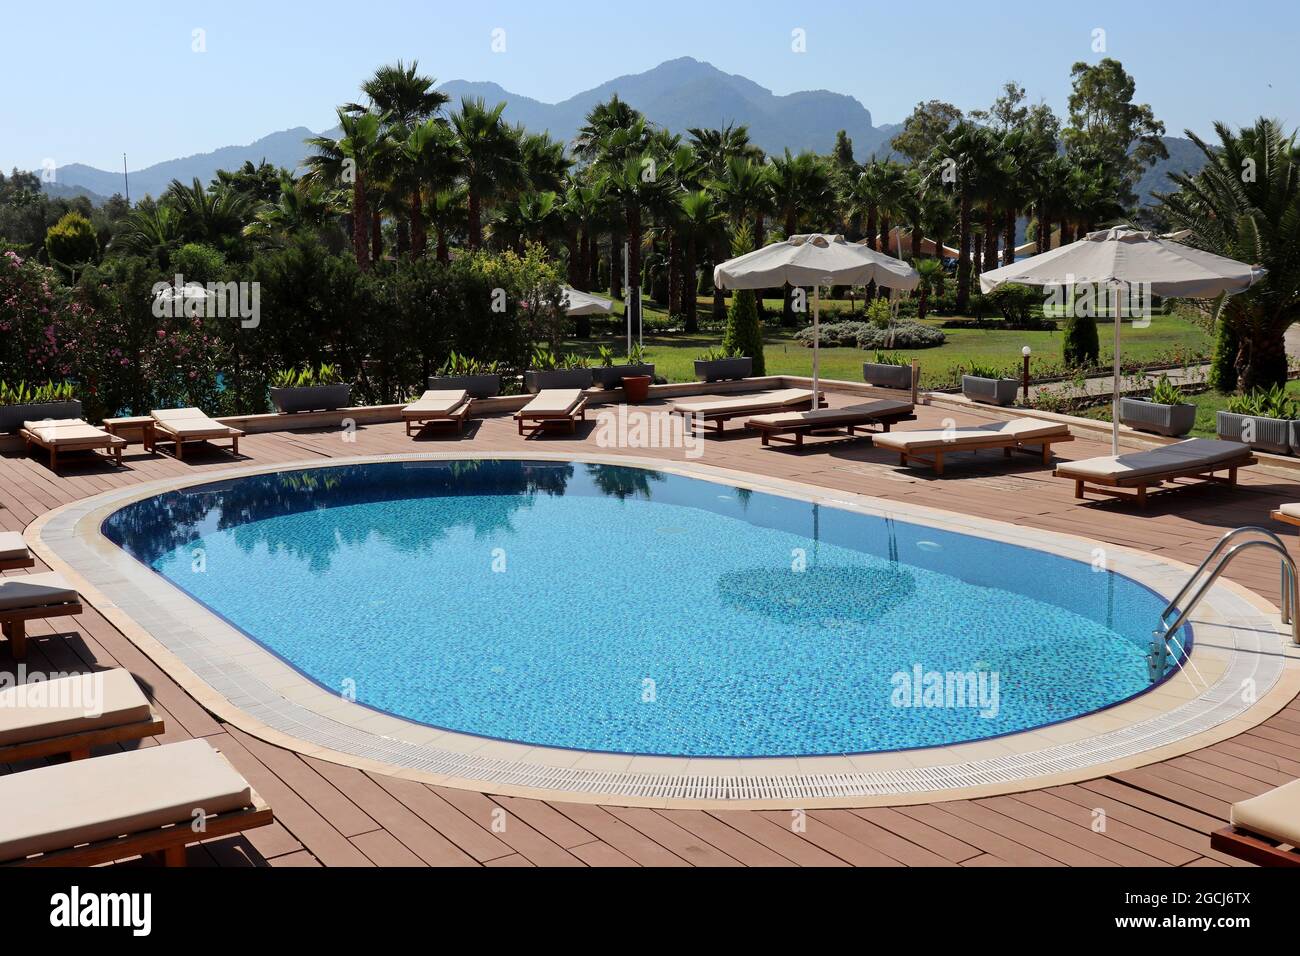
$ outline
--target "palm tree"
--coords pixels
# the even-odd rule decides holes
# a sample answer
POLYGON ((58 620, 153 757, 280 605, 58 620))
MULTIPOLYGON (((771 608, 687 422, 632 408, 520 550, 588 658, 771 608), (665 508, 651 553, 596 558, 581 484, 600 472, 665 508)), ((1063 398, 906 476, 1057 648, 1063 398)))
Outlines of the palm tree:
POLYGON ((255 214, 254 220, 244 228, 243 233, 246 237, 266 243, 277 243, 292 235, 303 232, 313 232, 321 234, 336 221, 339 199, 339 191, 308 180, 295 180, 287 174, 280 180, 280 194, 276 202, 265 205, 255 214))
POLYGON ((679 195, 680 212, 678 218, 678 227, 684 237, 686 246, 687 280, 685 284, 682 308, 686 318, 686 332, 693 333, 698 331, 697 289, 696 278, 700 265, 699 252, 704 249, 715 248, 718 242, 725 238, 724 217, 714 197, 708 191, 697 190, 679 195))
POLYGON ((370 105, 348 104, 342 109, 353 114, 372 112, 387 116, 390 126, 394 128, 411 127, 436 114, 450 101, 448 95, 434 88, 436 80, 418 73, 418 61, 414 60, 407 66, 399 59, 395 64, 380 66, 372 77, 362 84, 361 89, 370 101, 370 105))
POLYGON ((482 212, 484 203, 520 182, 522 178, 520 142, 500 117, 506 105, 503 101, 489 110, 481 99, 463 99, 460 111, 452 115, 451 122, 457 136, 463 178, 467 187, 468 207, 468 246, 476 250, 482 243, 482 212))
POLYGON ((414 126, 399 147, 401 158, 398 178, 409 201, 410 242, 412 258, 421 258, 426 254, 428 241, 424 211, 427 195, 436 193, 451 186, 461 171, 461 156, 455 136, 446 124, 430 119, 414 126))
POLYGON ((500 216, 493 224, 493 236, 502 246, 510 248, 522 256, 528 243, 532 242, 547 243, 554 238, 560 225, 560 206, 558 194, 552 191, 525 193, 504 207, 500 216))
POLYGON ((918 320, 926 319, 929 297, 932 291, 941 294, 944 272, 941 258, 915 260, 913 264, 920 277, 918 288, 918 320))
POLYGON ((620 203, 623 209, 625 233, 628 249, 628 282, 634 322, 640 318, 640 275, 643 234, 643 213, 647 208, 660 206, 663 202, 663 194, 672 190, 671 179, 668 175, 668 159, 647 153, 626 153, 623 148, 624 140, 635 130, 619 130, 610 135, 611 155, 622 153, 627 157, 620 163, 605 170, 605 187, 609 195, 620 203))
POLYGON ((957 211, 950 197, 940 190, 926 189, 919 196, 920 214, 925 233, 935 242, 935 259, 942 262, 944 258, 943 247, 952 236, 957 223, 957 211))
POLYGON ((735 158, 759 159, 761 152, 751 143, 747 126, 730 124, 724 128, 689 128, 687 132, 691 138, 691 144, 698 158, 700 166, 706 177, 717 179, 724 177, 728 163, 735 158))
POLYGON ((610 134, 617 129, 627 129, 643 118, 641 113, 621 99, 615 92, 608 101, 596 105, 588 112, 573 144, 574 154, 586 161, 593 162, 599 158, 604 148, 603 143, 610 134))
POLYGON ((1252 126, 1235 133, 1223 123, 1214 124, 1219 143, 1211 146, 1188 130, 1186 134, 1205 156, 1206 164, 1198 174, 1169 174, 1179 188, 1178 193, 1160 196, 1162 208, 1176 228, 1192 230, 1191 244, 1223 256, 1263 266, 1267 271, 1262 282, 1222 303, 1220 320, 1228 323, 1238 343, 1236 363, 1240 385, 1245 392, 1283 384, 1287 377, 1285 331, 1300 318, 1300 155, 1294 133, 1288 136, 1276 120, 1261 118, 1252 126))
POLYGON ((362 271, 368 271, 371 263, 371 249, 369 241, 372 213, 367 187, 370 175, 381 167, 383 159, 392 147, 392 142, 383 131, 384 117, 373 113, 354 114, 340 108, 337 112, 342 135, 337 141, 327 137, 314 137, 307 141, 317 152, 307 160, 309 180, 325 185, 350 184, 352 193, 352 240, 357 262, 362 271))
POLYGON ((466 233, 468 228, 467 199, 467 187, 463 184, 459 184, 437 191, 427 198, 423 208, 424 218, 435 231, 436 241, 436 256, 439 261, 445 263, 450 262, 449 243, 449 236, 466 233))
MULTIPOLYGON (((786 237, 798 234, 801 222, 821 213, 835 201, 829 168, 816 154, 804 151, 793 157, 787 148, 783 157, 772 160, 771 190, 776 213, 780 217, 786 237)), ((788 327, 794 325, 792 288, 786 283, 783 292, 782 324, 788 327)))
POLYGON ((170 252, 182 243, 180 214, 172 204, 149 202, 142 203, 128 214, 110 244, 111 249, 145 257, 155 262, 162 268, 168 268, 170 252))
MULTIPOLYGON (((770 174, 768 167, 742 155, 732 155, 727 160, 721 176, 708 182, 707 187, 728 215, 733 231, 753 223, 761 227, 766 210, 771 207, 770 174)), ((714 288, 713 316, 718 322, 726 319, 725 303, 722 290, 714 288)), ((727 255, 727 244, 721 236, 714 248, 715 262, 723 261, 727 255)), ((751 241, 756 229, 750 226, 751 241)))
POLYGON ((906 204, 910 187, 905 168, 897 162, 886 160, 879 164, 878 200, 881 229, 881 239, 880 250, 888 254, 894 218, 906 216, 906 204))
POLYGON ((968 309, 971 284, 971 257, 972 209, 980 184, 981 172, 989 168, 993 152, 990 130, 961 120, 943 134, 926 164, 926 188, 950 189, 956 195, 958 214, 958 276, 956 308, 962 314, 968 309))
POLYGON ((181 236, 186 241, 203 242, 219 248, 228 246, 231 241, 241 236, 245 227, 252 221, 255 211, 255 204, 249 196, 224 185, 207 189, 196 176, 189 187, 173 179, 163 197, 163 202, 174 206, 179 214, 181 236))

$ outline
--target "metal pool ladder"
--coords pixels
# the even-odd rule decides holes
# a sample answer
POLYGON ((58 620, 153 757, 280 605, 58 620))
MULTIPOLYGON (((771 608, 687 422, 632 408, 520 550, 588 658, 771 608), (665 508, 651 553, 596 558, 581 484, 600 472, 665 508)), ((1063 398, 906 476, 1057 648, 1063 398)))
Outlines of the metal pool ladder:
POLYGON ((1262 547, 1279 555, 1281 567, 1281 622, 1291 625, 1293 642, 1300 645, 1300 593, 1297 582, 1297 567, 1279 536, 1269 529, 1256 526, 1243 526, 1225 533, 1180 590, 1161 613, 1158 627, 1154 632, 1150 651, 1146 657, 1151 681, 1159 680, 1167 669, 1170 654, 1169 639, 1177 641, 1177 633, 1211 587, 1235 556, 1250 548, 1262 547), (1190 591, 1193 595, 1170 625, 1169 618, 1190 591), (1228 547, 1235 539, 1248 535, 1253 537, 1228 547), (1209 573, 1202 579, 1208 567, 1209 573))

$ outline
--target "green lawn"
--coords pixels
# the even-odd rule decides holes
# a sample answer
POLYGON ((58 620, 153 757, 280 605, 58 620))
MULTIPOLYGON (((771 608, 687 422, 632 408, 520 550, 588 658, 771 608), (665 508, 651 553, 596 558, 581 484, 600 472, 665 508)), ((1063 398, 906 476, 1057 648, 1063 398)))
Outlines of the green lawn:
MULTIPOLYGON (((1061 332, 964 329, 946 329, 947 340, 942 347, 900 352, 904 357, 920 359, 923 386, 936 387, 957 381, 957 368, 975 362, 1004 368, 1019 377, 1022 347, 1029 344, 1040 372, 1052 370, 1061 364, 1061 332)), ((1181 359, 1177 355, 1209 355, 1211 340, 1199 325, 1181 316, 1155 316, 1146 329, 1123 328, 1123 355, 1129 360, 1181 359)), ((692 361, 708 349, 721 345, 722 329, 702 329, 700 333, 689 335, 683 332, 652 332, 647 328, 644 341, 648 359, 656 365, 656 373, 671 382, 695 380, 692 361)), ((765 329, 765 354, 768 374, 811 375, 812 351, 795 341, 791 332, 769 324, 765 329)), ((621 317, 622 305, 617 303, 618 317, 598 323, 590 340, 566 340, 561 349, 594 357, 599 346, 606 345, 622 356, 627 341, 621 317)), ((872 354, 858 348, 827 348, 821 350, 821 374, 828 378, 861 381, 861 363, 870 359, 872 354)), ((1111 362, 1111 326, 1108 322, 1100 326, 1102 364, 1111 362)), ((666 321, 666 314, 647 303, 645 310, 647 323, 657 319, 666 321)), ((765 300, 769 315, 779 315, 781 300, 765 300)), ((926 324, 941 325, 944 319, 926 319, 926 324)), ((832 303, 847 311, 849 302, 832 303)))
MULTIPOLYGON (((1187 395, 1185 400, 1197 405, 1196 422, 1190 435, 1194 437, 1217 438, 1216 421, 1216 411, 1226 410, 1230 396, 1211 390, 1203 392, 1187 395)), ((1111 421, 1111 406, 1107 403, 1071 413, 1079 416, 1107 422, 1111 421)), ((1290 380, 1287 385, 1287 393, 1300 399, 1300 380, 1290 380)))

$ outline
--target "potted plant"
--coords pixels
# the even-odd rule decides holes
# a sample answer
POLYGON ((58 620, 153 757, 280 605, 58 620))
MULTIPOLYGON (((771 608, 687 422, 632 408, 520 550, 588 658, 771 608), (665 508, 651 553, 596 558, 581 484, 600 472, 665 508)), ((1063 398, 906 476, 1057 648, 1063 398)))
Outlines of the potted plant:
POLYGON ((694 370, 698 379, 707 382, 749 378, 752 374, 753 358, 743 356, 737 351, 729 351, 719 348, 707 351, 694 361, 694 370))
POLYGON ((1219 438, 1248 444, 1254 449, 1284 454, 1300 448, 1300 432, 1296 429, 1297 405, 1282 386, 1275 386, 1266 392, 1260 390, 1230 398, 1227 411, 1218 411, 1216 415, 1216 431, 1219 438))
POLYGON ((73 386, 66 382, 47 382, 43 385, 29 386, 23 381, 12 387, 0 381, 0 433, 18 431, 25 421, 35 421, 53 419, 77 419, 84 416, 81 402, 73 398, 73 386))
POLYGON ((299 369, 282 370, 273 377, 270 390, 271 400, 277 410, 282 413, 290 413, 313 410, 333 410, 350 406, 350 385, 342 382, 336 367, 325 362, 315 368, 305 366, 299 369))
POLYGON ((644 353, 641 345, 633 344, 624 364, 614 364, 614 351, 606 346, 599 347, 597 356, 600 364, 592 369, 593 380, 604 388, 609 389, 625 386, 624 379, 629 376, 646 377, 653 379, 655 366, 644 361, 644 353))
POLYGON ((501 379, 496 362, 486 363, 457 353, 453 351, 439 374, 427 378, 426 389, 463 390, 472 398, 486 398, 498 395, 501 389, 501 379))
POLYGON ((1170 381, 1167 375, 1162 375, 1154 384, 1150 397, 1122 397, 1120 401, 1120 419, 1122 423, 1137 430, 1173 437, 1180 437, 1190 432, 1196 421, 1196 404, 1182 401, 1183 397, 1181 389, 1170 381))
POLYGON ((962 391, 964 396, 973 401, 1002 406, 1013 405, 1020 384, 1017 379, 1002 376, 995 368, 978 365, 971 365, 962 376, 962 391))
POLYGON ((557 355, 546 345, 538 345, 534 350, 529 369, 524 373, 524 382, 527 392, 536 393, 544 389, 585 389, 592 386, 593 379, 587 358, 573 353, 568 353, 562 356, 557 355))
POLYGON ((863 375, 866 382, 875 386, 895 389, 910 390, 912 383, 912 369, 911 362, 896 353, 886 353, 877 349, 873 362, 863 363, 863 375))

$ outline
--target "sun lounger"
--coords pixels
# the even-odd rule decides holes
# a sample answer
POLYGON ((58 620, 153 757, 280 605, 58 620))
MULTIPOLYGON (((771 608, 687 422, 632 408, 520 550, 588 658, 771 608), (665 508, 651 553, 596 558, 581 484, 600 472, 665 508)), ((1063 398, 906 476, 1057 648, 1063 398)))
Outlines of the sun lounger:
POLYGON ((568 432, 576 432, 577 420, 585 420, 586 398, 582 389, 544 389, 536 394, 528 404, 514 415, 520 436, 525 434, 525 422, 530 422, 528 434, 533 434, 562 423, 567 423, 568 432))
POLYGON ((0 571, 18 570, 33 567, 35 562, 27 548, 22 535, 18 532, 0 532, 0 571))
POLYGON ((874 440, 875 447, 897 451, 900 455, 900 464, 904 466, 914 462, 930 465, 939 476, 943 474, 945 455, 957 452, 975 452, 987 449, 1002 449, 1006 457, 1010 457, 1013 451, 1031 451, 1041 455, 1044 465, 1051 462, 1051 445, 1072 440, 1068 427, 1063 424, 1032 418, 1021 418, 1008 421, 993 422, 983 425, 934 430, 903 431, 877 436, 874 440))
POLYGON ((20 434, 29 450, 34 445, 49 451, 51 470, 57 470, 59 455, 75 451, 98 450, 106 452, 117 464, 121 465, 121 451, 128 444, 125 440, 93 426, 81 419, 61 419, 57 420, 27 421, 20 430, 20 434))
POLYGON ((24 659, 26 652, 25 622, 29 620, 80 614, 83 609, 78 592, 59 574, 54 571, 18 576, 0 577, 0 632, 8 638, 12 657, 16 660, 24 659))
POLYGON ((469 413, 472 403, 465 390, 426 390, 419 399, 403 408, 402 415, 408 437, 422 429, 426 424, 435 422, 453 425, 457 433, 462 432, 465 420, 469 413))
POLYGON ((1233 804, 1230 809, 1230 827, 1212 832, 1210 845, 1213 849, 1261 866, 1300 867, 1300 795, 1300 779, 1252 798, 1233 804))
MULTIPOLYGON (((1290 503, 1280 505, 1279 508, 1271 513, 1271 517, 1275 520, 1296 526, 1300 526, 1300 503, 1290 503)), ((0 547, 0 554, 3 550, 2 545, 0 547)))
POLYGON ((149 702, 128 670, 118 668, 107 671, 57 678, 0 690, 0 764, 66 754, 72 759, 88 758, 92 747, 137 740, 163 733, 164 723, 151 709, 149 702))
POLYGON ((772 391, 743 393, 727 398, 686 399, 673 402, 669 409, 670 414, 682 415, 688 423, 699 423, 706 431, 711 423, 717 432, 723 431, 724 423, 734 418, 812 409, 812 390, 800 389, 785 389, 772 391))
POLYGON ((1195 438, 1149 450, 1064 463, 1058 466, 1053 475, 1075 481, 1075 498, 1084 498, 1087 491, 1119 498, 1135 499, 1140 505, 1146 505, 1147 488, 1159 488, 1163 483, 1180 477, 1236 485, 1238 468, 1257 463, 1248 445, 1213 439, 1195 438), (1221 471, 1227 471, 1227 478, 1216 476, 1221 471))
POLYGON ((773 442, 793 444, 797 448, 803 447, 805 435, 827 433, 853 438, 861 428, 869 438, 888 431, 893 423, 916 420, 912 403, 890 400, 880 400, 873 402, 834 409, 828 408, 794 412, 787 412, 751 417, 745 423, 744 427, 761 432, 762 445, 767 446, 773 442), (868 426, 876 426, 882 431, 878 432, 868 426))
POLYGON ((0 864, 11 866, 91 866, 144 854, 159 855, 168 866, 184 866, 186 845, 273 823, 272 810, 222 755, 204 740, 195 739, 28 770, 0 777, 0 864))
POLYGON ((162 410, 154 410, 150 413, 155 421, 155 444, 160 441, 173 443, 176 458, 182 461, 184 444, 191 442, 207 442, 227 438, 231 440, 231 453, 237 456, 239 439, 244 434, 241 430, 225 425, 210 418, 197 407, 162 410))

